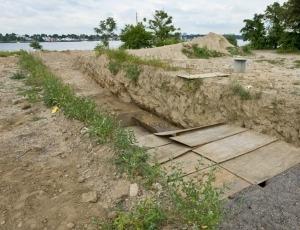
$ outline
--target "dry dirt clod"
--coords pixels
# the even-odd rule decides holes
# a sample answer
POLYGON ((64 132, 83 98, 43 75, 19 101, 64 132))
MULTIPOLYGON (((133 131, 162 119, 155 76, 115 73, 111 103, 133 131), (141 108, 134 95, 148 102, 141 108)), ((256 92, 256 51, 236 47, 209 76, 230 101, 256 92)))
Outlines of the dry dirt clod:
POLYGON ((82 195, 82 202, 87 203, 96 203, 98 199, 97 192, 95 191, 90 191, 92 192, 84 193, 82 195))
POLYGON ((26 103, 22 104, 21 108, 22 110, 26 110, 32 107, 31 106, 30 104, 25 102, 26 103))
POLYGON ((71 222, 67 224, 67 228, 69 229, 73 229, 75 226, 75 224, 71 222))

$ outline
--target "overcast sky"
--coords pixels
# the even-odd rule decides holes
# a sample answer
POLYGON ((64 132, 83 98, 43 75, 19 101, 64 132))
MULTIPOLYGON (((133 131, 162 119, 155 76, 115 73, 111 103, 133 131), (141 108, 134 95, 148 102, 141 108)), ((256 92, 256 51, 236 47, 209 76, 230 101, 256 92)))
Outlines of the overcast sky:
MULTIPOLYGON (((243 25, 243 19, 252 17, 254 13, 263 12, 267 5, 276 1, 272 0, 168 0, 161 0, 59 0, 0 0, 0 33, 10 33, 14 32, 19 34, 48 33, 74 33, 79 34, 81 33, 94 34, 93 28, 97 25, 99 21, 109 16, 114 17, 117 21, 119 28, 122 28, 124 24, 135 23, 135 15, 137 11, 140 19, 144 17, 149 18, 156 9, 163 9, 173 16, 175 25, 181 28, 181 32, 194 33, 206 33, 210 32, 225 33, 238 33, 243 25)), ((280 4, 285 0, 279 0, 280 4)))

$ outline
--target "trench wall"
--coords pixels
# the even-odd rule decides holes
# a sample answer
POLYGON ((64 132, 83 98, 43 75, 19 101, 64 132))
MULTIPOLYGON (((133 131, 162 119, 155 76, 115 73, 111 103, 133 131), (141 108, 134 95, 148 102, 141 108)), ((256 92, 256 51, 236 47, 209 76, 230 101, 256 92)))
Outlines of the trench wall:
POLYGON ((117 75, 113 75, 108 69, 108 60, 105 56, 95 57, 80 56, 76 61, 76 67, 93 79, 101 86, 107 88, 122 100, 128 102, 132 101, 145 109, 155 113, 164 118, 184 127, 193 127, 214 122, 229 122, 267 134, 272 135, 295 145, 300 146, 300 109, 299 102, 292 100, 277 99, 277 95, 261 92, 261 97, 257 99, 246 100, 242 100, 238 95, 234 95, 231 87, 230 87, 232 79, 204 79, 201 84, 192 84, 190 80, 179 78, 172 72, 167 72, 147 66, 144 66, 136 84, 127 78, 124 72, 120 71, 117 75))

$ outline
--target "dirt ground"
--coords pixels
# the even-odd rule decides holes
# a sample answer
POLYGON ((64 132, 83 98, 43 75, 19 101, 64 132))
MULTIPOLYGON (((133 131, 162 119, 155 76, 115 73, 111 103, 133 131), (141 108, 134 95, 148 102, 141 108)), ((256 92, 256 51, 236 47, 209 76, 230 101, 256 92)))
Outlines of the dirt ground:
POLYGON ((87 135, 83 123, 66 119, 61 113, 51 114, 51 109, 46 107, 40 102, 33 104, 28 103, 20 93, 20 88, 24 88, 24 83, 19 80, 13 80, 9 77, 17 70, 17 58, 12 57, 8 58, 0 58, 0 187, 0 230, 27 229, 96 229, 93 218, 104 219, 113 217, 115 204, 127 200, 130 182, 116 173, 117 172, 112 161, 113 153, 107 146, 98 145, 92 142, 87 135))

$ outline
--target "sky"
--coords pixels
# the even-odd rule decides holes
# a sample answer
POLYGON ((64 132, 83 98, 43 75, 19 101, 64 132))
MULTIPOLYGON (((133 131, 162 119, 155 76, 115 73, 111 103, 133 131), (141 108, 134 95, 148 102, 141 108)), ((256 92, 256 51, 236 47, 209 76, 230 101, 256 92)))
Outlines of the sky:
MULTIPOLYGON (((83 33, 90 34, 94 34, 93 28, 99 24, 99 21, 111 16, 116 19, 119 31, 126 24, 130 24, 135 23, 136 13, 137 11, 139 20, 145 18, 151 18, 155 10, 163 9, 169 13, 173 18, 175 26, 181 28, 181 32, 200 34, 205 34, 209 32, 224 33, 233 33, 238 34, 243 25, 244 18, 252 18, 255 13, 261 13, 265 10, 266 6, 276 1, 272 0, 170 0, 99 0, 0 0, 0 33, 35 34, 33 33, 60 34, 65 34, 72 33, 79 34, 83 33)), ((286 2, 283 0, 277 0, 281 3, 286 2)))

